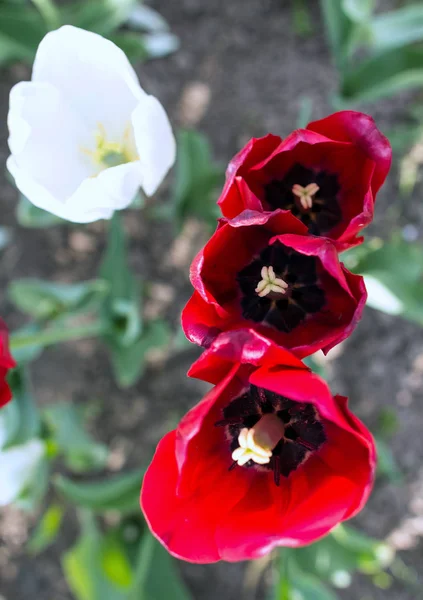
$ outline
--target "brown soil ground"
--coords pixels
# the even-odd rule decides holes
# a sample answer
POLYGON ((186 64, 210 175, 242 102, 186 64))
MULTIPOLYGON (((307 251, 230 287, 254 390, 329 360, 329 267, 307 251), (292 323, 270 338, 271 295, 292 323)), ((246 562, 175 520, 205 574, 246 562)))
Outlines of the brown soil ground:
MULTIPOLYGON (((283 0, 179 0, 156 0, 153 6, 161 12, 181 40, 181 50, 171 57, 139 67, 142 84, 163 102, 175 123, 184 121, 181 100, 188 87, 199 82, 207 85, 211 100, 197 126, 209 136, 217 158, 224 164, 248 138, 270 132, 284 135, 295 128, 301 96, 305 94, 313 100, 313 118, 320 118, 332 111, 329 98, 336 86, 336 76, 326 47, 317 5, 313 9, 314 34, 305 39, 293 33, 291 3, 283 0)), ((423 554, 423 435, 423 410, 420 403, 423 377, 423 330, 416 325, 367 309, 361 324, 329 364, 333 391, 350 396, 353 408, 370 427, 376 425, 381 408, 388 406, 396 410, 400 425, 390 444, 405 478, 400 486, 380 478, 369 503, 355 523, 370 534, 382 538, 401 528, 395 538, 405 563, 421 573, 423 554)), ((94 434, 112 447, 117 461, 129 466, 146 462, 158 440, 184 411, 200 398, 205 384, 187 379, 185 373, 198 352, 195 347, 152 363, 143 379, 129 391, 121 392, 113 382, 107 357, 99 343, 88 341, 64 345, 47 351, 32 367, 34 386, 40 404, 62 400, 84 402, 99 398, 105 408, 95 422, 94 434)), ((13 328, 21 322, 6 298, 5 289, 11 278, 32 276, 57 281, 79 281, 95 277, 104 243, 104 223, 83 227, 57 227, 47 230, 30 230, 17 226, 14 214, 17 194, 0 171, 1 225, 11 226, 13 241, 0 255, 0 284, 1 312, 13 328)), ((131 239, 131 264, 135 271, 154 284, 152 295, 162 298, 162 310, 177 329, 179 314, 190 293, 188 264, 206 235, 202 226, 190 221, 175 243, 170 225, 162 222, 146 223, 138 211, 125 220, 131 239)), ((57 545, 34 560, 25 556, 24 543, 33 521, 9 508, 0 514, 0 598, 10 600, 72 600, 61 573, 59 553, 73 543, 76 533, 74 518, 70 514, 57 545)), ((210 566, 180 565, 195 600, 234 600, 240 598, 246 566, 222 564, 210 566)), ((375 223, 371 232, 387 238, 393 228, 412 222, 420 231, 423 220, 423 206, 416 201, 399 208, 395 171, 378 199, 375 223)), ((416 600, 417 591, 397 582, 388 592, 374 588, 367 579, 358 577, 350 588, 338 593, 344 600, 416 600)), ((18 80, 29 77, 25 70, 16 68, 0 76, 0 165, 7 156, 6 118, 9 88, 18 80)), ((403 118, 408 98, 395 99, 367 107, 384 131, 403 118)), ((423 193, 421 184, 413 197, 417 201, 423 193)), ((146 310, 155 311, 153 303, 146 310)))

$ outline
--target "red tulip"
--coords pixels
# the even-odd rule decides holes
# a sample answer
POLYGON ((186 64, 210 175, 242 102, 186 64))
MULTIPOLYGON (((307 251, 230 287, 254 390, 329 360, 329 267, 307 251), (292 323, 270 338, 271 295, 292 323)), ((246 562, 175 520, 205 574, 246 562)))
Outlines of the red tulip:
POLYGON ((7 327, 4 322, 0 319, 0 408, 9 402, 12 396, 10 389, 7 383, 6 378, 8 371, 16 366, 16 364, 9 351, 9 343, 7 327))
POLYGON ((350 335, 361 315, 366 299, 365 285, 362 277, 352 274, 339 262, 336 248, 327 238, 294 234, 305 231, 304 225, 289 213, 278 210, 271 213, 245 212, 235 219, 221 223, 218 229, 198 255, 191 266, 191 279, 195 291, 182 313, 182 325, 186 335, 192 342, 207 347, 220 332, 250 326, 302 358, 321 349, 325 352, 350 335))
POLYGON ((222 194, 218 202, 225 217, 234 218, 246 209, 265 211, 280 209, 291 211, 293 215, 304 223, 312 234, 325 236, 333 240, 339 251, 363 241, 356 236, 373 219, 374 205, 377 192, 385 180, 391 164, 391 148, 389 142, 377 128, 372 118, 362 113, 351 111, 342 111, 308 125, 306 129, 296 130, 283 140, 279 136, 271 135, 251 140, 231 161, 227 170, 227 180, 222 194))
POLYGON ((176 429, 162 439, 145 477, 141 494, 141 505, 152 532, 173 556, 197 563, 208 563, 220 560, 235 561, 260 557, 276 546, 294 547, 308 544, 327 534, 335 525, 355 515, 365 504, 373 484, 375 465, 375 446, 371 435, 362 423, 348 410, 346 397, 332 396, 325 382, 287 351, 251 330, 240 330, 221 334, 192 367, 189 374, 216 384, 200 403, 187 413, 176 429))

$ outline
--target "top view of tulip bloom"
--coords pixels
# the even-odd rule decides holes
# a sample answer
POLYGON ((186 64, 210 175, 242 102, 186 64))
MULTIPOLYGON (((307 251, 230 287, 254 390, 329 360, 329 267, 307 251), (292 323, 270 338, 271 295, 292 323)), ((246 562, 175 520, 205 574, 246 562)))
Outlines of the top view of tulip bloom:
POLYGON ((351 111, 342 111, 321 120, 308 124, 305 129, 296 130, 284 139, 271 134, 251 141, 233 158, 228 167, 226 185, 218 202, 224 216, 230 219, 249 209, 261 212, 278 209, 289 211, 305 224, 311 234, 330 238, 340 251, 363 241, 356 236, 372 221, 377 192, 385 180, 391 164, 391 148, 388 140, 377 128, 372 118, 362 113, 351 111))
POLYGON ((176 430, 166 435, 160 443, 145 477, 141 497, 141 504, 152 532, 173 555, 192 562, 205 563, 221 560, 235 561, 258 558, 277 546, 295 547, 313 542, 330 531, 336 524, 355 515, 366 502, 372 486, 375 468, 375 449, 372 436, 360 421, 348 410, 346 398, 332 396, 326 384, 290 353, 250 330, 237 330, 220 336, 192 367, 189 374, 216 384, 206 397, 183 418, 176 430))
POLYGON ((6 164, 19 189, 34 205, 69 221, 82 223, 111 218, 114 211, 126 208, 132 201, 140 188, 149 196, 155 192, 175 160, 175 141, 166 113, 158 100, 143 90, 131 65, 123 52, 111 42, 94 33, 70 26, 65 26, 46 35, 37 50, 31 82, 20 82, 11 90, 8 120, 10 156, 6 164))

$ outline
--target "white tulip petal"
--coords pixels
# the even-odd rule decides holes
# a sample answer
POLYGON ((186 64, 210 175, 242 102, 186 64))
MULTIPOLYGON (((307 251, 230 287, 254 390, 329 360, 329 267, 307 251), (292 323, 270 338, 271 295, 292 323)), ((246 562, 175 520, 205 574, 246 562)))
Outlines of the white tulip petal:
POLYGON ((37 466, 45 451, 44 444, 39 440, 31 440, 25 444, 7 449, 0 452, 0 506, 6 505, 14 501, 24 489, 31 479, 37 466))
MULTIPOLYGON (((77 188, 80 182, 91 174, 93 169, 90 158, 80 150, 88 142, 86 130, 72 112, 60 93, 49 84, 36 84, 29 82, 23 82, 14 86, 11 91, 8 124, 10 132, 9 145, 13 156, 12 175, 16 175, 17 171, 24 171, 26 178, 33 179, 38 189, 36 195, 29 196, 33 203, 55 214, 54 206, 50 203, 58 204, 72 194, 77 188)), ((20 188, 23 193, 27 195, 24 190, 20 188)))
POLYGON ((176 144, 166 113, 157 99, 146 94, 140 86, 136 75, 124 53, 112 43, 98 35, 70 26, 65 26, 47 35, 40 44, 34 65, 33 81, 19 83, 11 90, 8 123, 10 132, 9 143, 11 154, 7 162, 7 166, 21 192, 36 206, 69 221, 83 223, 111 217, 114 211, 127 207, 132 201, 141 186, 149 196, 153 194, 175 160, 176 144))
POLYGON ((10 157, 7 163, 7 167, 15 179, 17 186, 25 196, 31 199, 35 205, 51 212, 63 219, 78 223, 87 223, 96 221, 100 219, 110 219, 114 211, 125 208, 131 204, 140 186, 140 171, 138 162, 129 163, 108 169, 102 172, 96 177, 88 178, 83 181, 73 195, 68 198, 64 203, 57 203, 45 188, 41 188, 34 180, 29 178, 26 173, 16 168, 14 158, 10 157), (44 201, 39 203, 34 202, 35 197, 44 201), (54 211, 50 208, 54 203, 54 211))
POLYGON ((135 72, 123 51, 110 41, 97 34, 68 25, 47 34, 39 45, 34 63, 32 80, 38 82, 48 82, 61 91, 73 108, 93 131, 99 122, 103 124, 111 136, 120 136, 137 104, 146 94, 141 87, 135 72))
POLYGON ((107 169, 103 171, 96 177, 88 179, 83 182, 75 193, 66 203, 69 207, 69 213, 74 213, 79 215, 84 214, 84 222, 90 222, 102 218, 110 218, 115 210, 120 210, 125 208, 131 204, 140 186, 140 166, 138 161, 136 161, 107 169))
POLYGON ((141 184, 145 193, 149 196, 153 195, 175 161, 176 151, 176 143, 169 120, 164 109, 158 100, 152 96, 146 96, 138 105, 132 114, 133 131, 141 168, 141 184))

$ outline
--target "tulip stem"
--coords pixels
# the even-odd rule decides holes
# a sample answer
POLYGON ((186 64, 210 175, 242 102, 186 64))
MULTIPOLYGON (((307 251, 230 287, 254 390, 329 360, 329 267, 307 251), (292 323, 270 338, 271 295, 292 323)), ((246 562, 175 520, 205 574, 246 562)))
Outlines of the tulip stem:
POLYGON ((106 327, 104 323, 100 321, 95 321, 86 325, 67 329, 63 328, 54 328, 36 333, 27 334, 18 332, 11 335, 10 345, 12 353, 23 348, 30 346, 35 346, 46 347, 57 343, 100 336, 105 333, 106 327))
POLYGON ((35 5, 42 17, 46 25, 50 31, 58 28, 61 24, 61 20, 59 11, 54 2, 54 0, 32 0, 33 4, 35 5))

